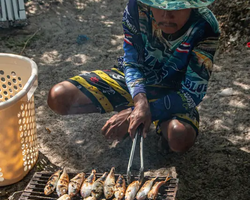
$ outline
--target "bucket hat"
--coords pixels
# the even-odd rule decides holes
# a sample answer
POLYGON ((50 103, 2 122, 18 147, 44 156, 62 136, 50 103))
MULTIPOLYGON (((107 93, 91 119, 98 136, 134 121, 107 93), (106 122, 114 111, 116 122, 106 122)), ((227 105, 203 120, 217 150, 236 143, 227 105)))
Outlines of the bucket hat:
POLYGON ((183 9, 196 8, 205 7, 209 5, 215 1, 213 0, 137 0, 144 4, 148 5, 148 6, 160 9, 169 10, 179 10, 183 9))

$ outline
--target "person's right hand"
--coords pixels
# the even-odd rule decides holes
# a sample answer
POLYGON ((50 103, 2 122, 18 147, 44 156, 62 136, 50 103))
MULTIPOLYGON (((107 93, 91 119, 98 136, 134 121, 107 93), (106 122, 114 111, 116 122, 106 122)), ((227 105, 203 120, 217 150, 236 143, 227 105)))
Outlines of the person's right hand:
POLYGON ((107 139, 111 139, 116 140, 114 139, 121 140, 125 137, 128 132, 129 122, 128 118, 132 111, 131 107, 127 109, 123 110, 110 118, 103 127, 102 129, 102 133, 107 139))

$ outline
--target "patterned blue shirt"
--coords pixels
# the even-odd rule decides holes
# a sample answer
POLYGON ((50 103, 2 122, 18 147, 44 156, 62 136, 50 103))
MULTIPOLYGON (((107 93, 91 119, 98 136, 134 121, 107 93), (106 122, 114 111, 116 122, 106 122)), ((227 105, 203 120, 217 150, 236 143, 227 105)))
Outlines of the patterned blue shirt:
POLYGON ((168 88, 168 92, 164 99, 161 99, 151 104, 151 110, 156 110, 152 117, 154 120, 159 118, 158 113, 163 110, 157 112, 157 108, 162 109, 160 106, 164 106, 169 114, 174 113, 184 113, 188 110, 195 108, 201 102, 207 91, 207 85, 211 74, 213 63, 213 58, 218 45, 220 33, 218 23, 212 12, 207 8, 193 9, 190 18, 184 27, 175 34, 169 35, 164 34, 158 26, 149 7, 135 0, 130 0, 125 10, 123 18, 124 38, 124 53, 122 69, 125 73, 126 83, 133 99, 139 93, 146 93, 146 87, 152 85, 156 85, 168 88))

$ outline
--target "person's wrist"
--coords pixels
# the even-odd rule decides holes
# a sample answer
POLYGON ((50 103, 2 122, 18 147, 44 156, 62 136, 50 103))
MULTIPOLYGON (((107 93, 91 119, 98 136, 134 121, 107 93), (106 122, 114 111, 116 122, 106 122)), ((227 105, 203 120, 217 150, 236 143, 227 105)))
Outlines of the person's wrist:
POLYGON ((148 105, 148 101, 145 93, 139 93, 134 97, 133 101, 134 99, 134 102, 135 106, 139 104, 144 104, 145 106, 148 105))

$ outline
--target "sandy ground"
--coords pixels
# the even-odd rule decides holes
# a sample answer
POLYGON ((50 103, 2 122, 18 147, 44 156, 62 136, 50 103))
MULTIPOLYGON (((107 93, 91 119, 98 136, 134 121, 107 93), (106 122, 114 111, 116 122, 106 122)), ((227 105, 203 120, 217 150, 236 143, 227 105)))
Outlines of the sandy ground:
MULTIPOLYGON (((38 137, 40 155, 37 163, 33 170, 20 182, 14 185, 0 188, 0 199, 7 199, 13 192, 23 190, 35 171, 48 170, 54 171, 58 168, 65 167, 73 172, 78 171, 90 172, 94 167, 99 173, 109 170, 112 166, 116 167, 116 172, 125 174, 129 155, 131 142, 129 138, 118 144, 106 141, 100 133, 101 128, 113 113, 101 115, 95 114, 72 116, 60 116, 52 112, 46 104, 47 95, 50 88, 55 84, 86 70, 101 69, 107 69, 116 64, 116 58, 123 54, 122 45, 122 33, 121 20, 126 0, 74 0, 62 1, 52 0, 48 1, 27 1, 29 25, 23 29, 1 30, 0 35, 1 52, 19 54, 28 38, 38 31, 24 50, 23 55, 32 58, 37 64, 39 68, 39 86, 35 94, 38 137), (77 44, 76 39, 81 34, 85 35, 90 39, 83 44, 77 44), (51 133, 46 132, 46 128, 50 129, 51 133)), ((212 77, 209 86, 207 95, 199 107, 201 119, 200 128, 200 134, 194 147, 188 152, 184 154, 170 153, 166 155, 158 151, 157 145, 158 137, 154 133, 153 126, 145 142, 144 164, 148 174, 166 175, 169 171, 173 177, 178 177, 180 181, 177 199, 182 200, 250 200, 250 194, 250 111, 250 49, 243 47, 241 52, 235 51, 230 54, 221 54, 217 56, 212 77)), ((139 158, 135 165, 139 168, 139 158)), ((21 194, 14 195, 15 199, 21 194)))

